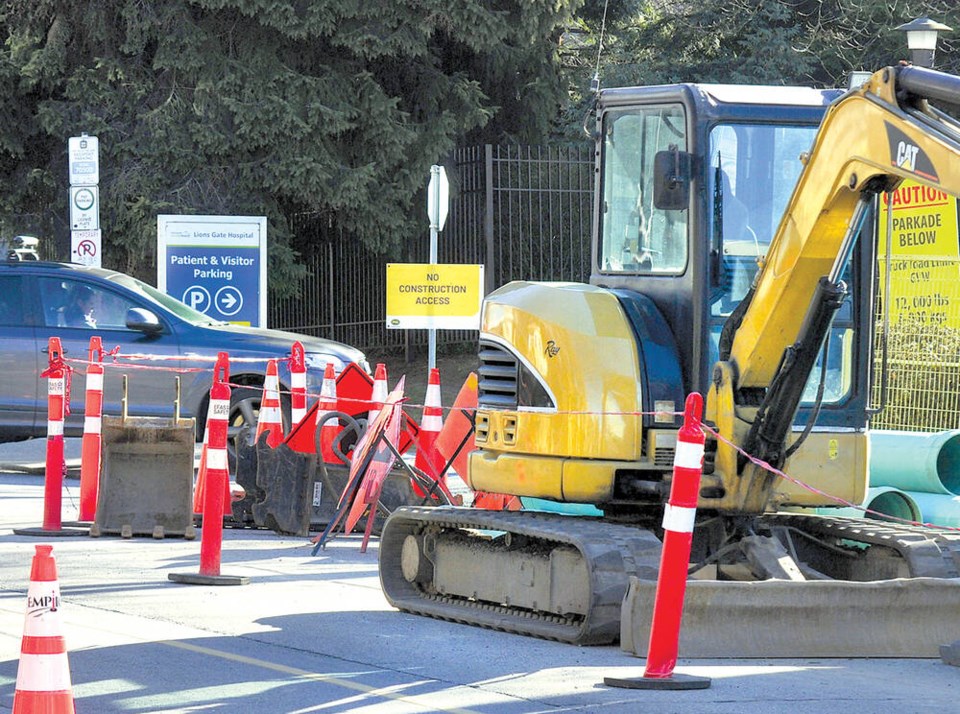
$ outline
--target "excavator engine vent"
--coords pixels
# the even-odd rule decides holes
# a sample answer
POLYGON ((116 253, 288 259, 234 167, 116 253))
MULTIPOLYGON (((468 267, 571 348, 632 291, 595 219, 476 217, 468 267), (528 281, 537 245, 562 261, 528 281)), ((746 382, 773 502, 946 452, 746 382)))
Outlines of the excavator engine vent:
POLYGON ((478 406, 482 408, 515 410, 518 405, 518 360, 501 346, 481 339, 479 346, 479 363, 478 406))

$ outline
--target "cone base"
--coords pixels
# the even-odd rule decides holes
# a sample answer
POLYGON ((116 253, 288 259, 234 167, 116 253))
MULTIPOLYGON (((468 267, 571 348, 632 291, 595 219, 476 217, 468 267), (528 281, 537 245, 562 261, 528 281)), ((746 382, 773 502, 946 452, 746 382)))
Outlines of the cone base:
POLYGON ((74 701, 71 691, 56 692, 16 691, 14 699, 12 714, 29 714, 48 713, 55 714, 61 712, 75 713, 74 701))
POLYGON ((214 585, 228 586, 231 585, 244 585, 249 584, 251 578, 244 576, 216 575, 203 575, 195 573, 170 573, 167 578, 171 581, 183 584, 214 585))
POLYGON ((654 690, 686 690, 705 689, 710 687, 711 678, 678 674, 674 674, 666 678, 649 678, 645 677, 635 678, 626 678, 604 677, 604 685, 620 688, 654 690))
POLYGON ((94 524, 94 520, 78 520, 74 521, 66 521, 62 522, 62 526, 67 527, 74 527, 85 528, 89 529, 94 524))
POLYGON ((41 527, 26 528, 12 529, 15 535, 46 537, 62 537, 85 536, 89 536, 89 529, 85 528, 63 528, 56 530, 45 529, 41 527))

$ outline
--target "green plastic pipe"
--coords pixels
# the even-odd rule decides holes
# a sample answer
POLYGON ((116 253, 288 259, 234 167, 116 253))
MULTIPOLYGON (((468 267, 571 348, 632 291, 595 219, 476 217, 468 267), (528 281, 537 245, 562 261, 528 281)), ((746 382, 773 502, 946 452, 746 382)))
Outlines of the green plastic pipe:
POLYGON ((530 497, 521 497, 520 500, 523 506, 524 510, 541 511, 568 515, 591 516, 602 516, 603 512, 591 504, 565 503, 530 497))
POLYGON ((889 486, 908 492, 920 492, 953 495, 960 495, 960 430, 926 433, 899 431, 877 430, 869 432, 870 454, 869 485, 873 487, 889 486))
MULTIPOLYGON (((868 489, 867 499, 863 503, 864 508, 888 516, 918 523, 921 519, 922 510, 914 498, 915 494, 910 494, 891 487, 875 487, 868 489)), ((847 508, 816 508, 816 513, 824 515, 881 519, 877 515, 866 513, 859 509, 847 508)))
POLYGON ((910 492, 908 494, 920 508, 922 522, 941 526, 954 527, 960 526, 960 496, 955 496, 944 494, 934 494, 922 492, 910 492))

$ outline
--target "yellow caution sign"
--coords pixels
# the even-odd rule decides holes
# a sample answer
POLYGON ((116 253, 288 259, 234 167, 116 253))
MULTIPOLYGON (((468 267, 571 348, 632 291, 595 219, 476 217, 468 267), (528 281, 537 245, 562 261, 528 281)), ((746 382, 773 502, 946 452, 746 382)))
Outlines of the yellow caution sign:
POLYGON ((891 323, 895 325, 906 319, 926 325, 942 325, 960 329, 960 282, 957 275, 960 262, 960 240, 958 232, 957 199, 944 191, 907 181, 892 194, 892 200, 888 201, 887 194, 883 194, 878 225, 878 263, 880 275, 879 290, 882 296, 887 269, 885 251, 888 216, 891 222, 890 289, 889 311, 891 323))
POLYGON ((483 265, 463 264, 387 264, 386 287, 386 327, 392 329, 479 329, 480 309, 483 296, 483 265))

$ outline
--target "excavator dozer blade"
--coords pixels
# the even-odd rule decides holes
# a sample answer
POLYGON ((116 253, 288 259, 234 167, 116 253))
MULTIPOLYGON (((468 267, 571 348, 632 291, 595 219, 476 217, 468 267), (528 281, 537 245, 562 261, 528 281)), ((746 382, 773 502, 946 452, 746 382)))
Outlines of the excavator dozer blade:
MULTIPOLYGON (((941 656, 940 646, 960 639, 960 579, 911 578, 868 582, 771 580, 752 582, 692 580, 687 583, 678 653, 683 657, 799 658, 804 657, 904 657, 935 658, 941 656)), ((621 649, 639 656, 647 656, 656 584, 632 576, 621 614, 621 649)))

